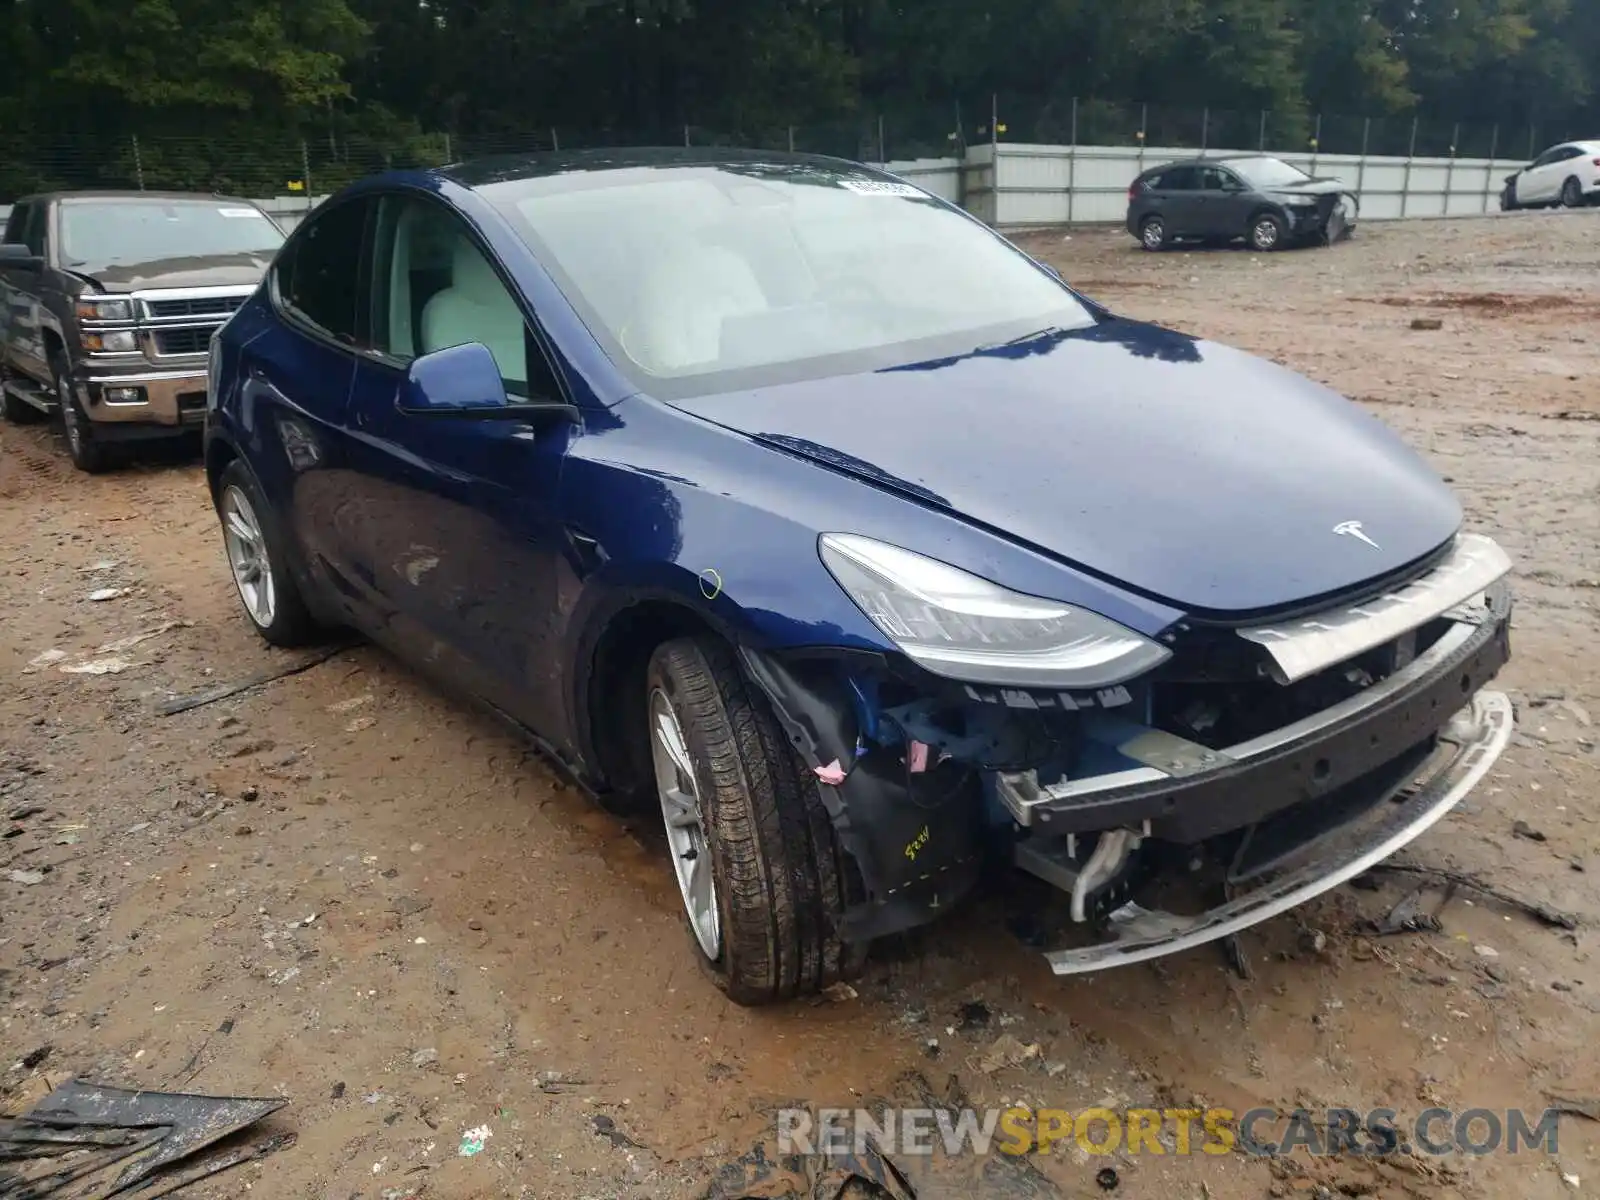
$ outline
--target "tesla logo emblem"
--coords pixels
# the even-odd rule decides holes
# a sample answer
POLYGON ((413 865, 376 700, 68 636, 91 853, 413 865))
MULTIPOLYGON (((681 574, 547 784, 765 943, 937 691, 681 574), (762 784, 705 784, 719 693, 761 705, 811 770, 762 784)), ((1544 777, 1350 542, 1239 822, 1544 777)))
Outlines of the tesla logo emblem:
POLYGON ((1334 526, 1332 532, 1337 535, 1354 537, 1375 549, 1381 548, 1364 532, 1362 522, 1358 521, 1345 521, 1334 526))

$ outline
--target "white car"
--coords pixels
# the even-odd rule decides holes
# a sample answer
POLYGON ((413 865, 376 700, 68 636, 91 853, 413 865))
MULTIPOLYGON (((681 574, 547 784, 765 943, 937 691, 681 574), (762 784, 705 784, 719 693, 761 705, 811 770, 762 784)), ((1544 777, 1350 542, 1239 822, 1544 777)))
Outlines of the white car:
POLYGON ((1500 205, 1504 210, 1560 204, 1572 208, 1600 202, 1600 140, 1563 142, 1545 151, 1528 166, 1507 178, 1500 205))

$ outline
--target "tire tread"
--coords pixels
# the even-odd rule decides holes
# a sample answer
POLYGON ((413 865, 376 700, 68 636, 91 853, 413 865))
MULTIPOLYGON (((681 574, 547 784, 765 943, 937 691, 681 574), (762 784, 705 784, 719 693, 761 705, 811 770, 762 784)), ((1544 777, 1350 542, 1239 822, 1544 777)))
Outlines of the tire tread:
POLYGON ((717 637, 677 639, 658 648, 652 662, 652 677, 668 684, 668 695, 677 707, 701 783, 702 810, 720 867, 718 885, 723 897, 723 955, 712 971, 730 997, 743 1004, 771 1003, 820 990, 858 970, 862 955, 840 943, 837 922, 851 899, 851 872, 817 791, 820 786, 783 735, 767 701, 746 678, 729 646, 717 637))

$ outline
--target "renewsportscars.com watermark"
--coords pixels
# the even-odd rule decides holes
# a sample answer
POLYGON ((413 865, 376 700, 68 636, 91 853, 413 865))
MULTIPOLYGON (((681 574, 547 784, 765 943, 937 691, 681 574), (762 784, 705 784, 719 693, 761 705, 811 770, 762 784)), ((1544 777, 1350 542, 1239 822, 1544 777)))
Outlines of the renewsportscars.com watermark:
POLYGON ((777 1114, 777 1148, 782 1154, 863 1155, 875 1149, 892 1154, 1048 1154, 1081 1150, 1090 1154, 1221 1155, 1237 1152, 1255 1156, 1275 1156, 1303 1150, 1315 1155, 1482 1155, 1538 1149, 1552 1156, 1558 1152, 1559 1109, 1547 1109, 1533 1117, 1521 1110, 1426 1108, 1410 1119, 1391 1109, 1291 1109, 1255 1108, 1241 1112, 1224 1108, 1087 1108, 1080 1110, 1014 1107, 985 1109, 782 1109, 777 1114))

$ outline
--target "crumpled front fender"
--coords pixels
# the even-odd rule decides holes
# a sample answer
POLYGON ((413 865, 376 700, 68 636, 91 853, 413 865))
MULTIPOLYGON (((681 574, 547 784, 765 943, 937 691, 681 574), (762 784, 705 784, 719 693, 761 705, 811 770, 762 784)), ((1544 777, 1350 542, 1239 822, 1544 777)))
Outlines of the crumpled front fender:
POLYGON ((966 896, 980 877, 984 847, 981 785, 975 773, 968 773, 966 784, 932 796, 913 786, 905 762, 884 747, 866 749, 859 732, 855 704, 839 662, 855 657, 881 667, 883 656, 842 650, 828 657, 785 658, 741 646, 742 667, 772 703, 774 712, 808 767, 820 773, 817 785, 841 844, 860 873, 866 899, 845 912, 840 932, 847 942, 869 941, 932 921, 966 896), (822 776, 833 763, 844 772, 841 782, 830 784, 822 776))

